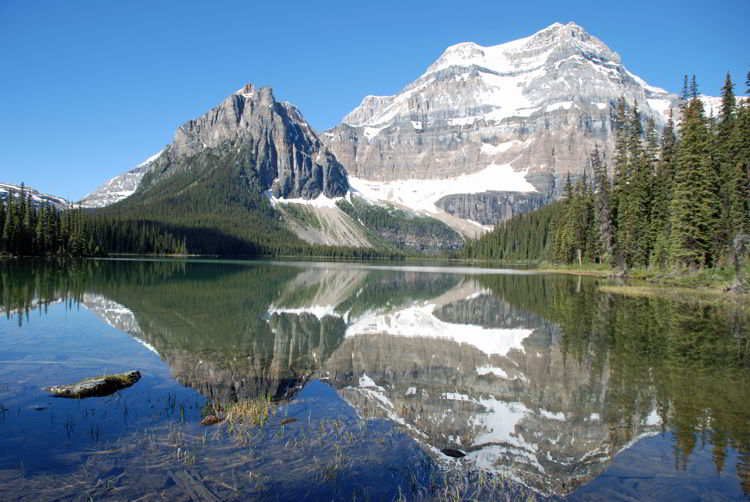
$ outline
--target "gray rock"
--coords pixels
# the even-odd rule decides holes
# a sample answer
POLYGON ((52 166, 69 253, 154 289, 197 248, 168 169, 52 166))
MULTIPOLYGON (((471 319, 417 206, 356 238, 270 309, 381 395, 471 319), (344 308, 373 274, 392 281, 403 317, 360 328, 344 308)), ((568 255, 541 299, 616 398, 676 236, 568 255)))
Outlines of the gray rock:
POLYGON ((472 220, 483 225, 491 225, 509 219, 513 216, 540 208, 550 200, 549 196, 539 192, 483 192, 474 194, 459 194, 446 196, 437 201, 436 206, 450 214, 465 219, 472 220))
POLYGON ((225 157, 229 150, 240 153, 257 174, 263 190, 271 190, 275 197, 312 199, 322 194, 328 197, 343 196, 348 189, 346 171, 331 152, 321 143, 317 135, 296 107, 288 103, 277 102, 270 87, 257 88, 248 83, 240 90, 226 98, 221 104, 199 118, 187 122, 176 130, 173 142, 158 154, 130 171, 111 180, 93 193, 86 196, 82 201, 87 207, 99 207, 119 201, 133 193, 141 184, 144 174, 153 173, 151 182, 168 177, 178 170, 182 159, 194 156, 207 149, 215 150, 218 157, 225 157))
MULTIPOLYGON (((666 111, 677 102, 677 96, 645 83, 622 65, 619 55, 575 24, 555 24, 527 38, 494 47, 483 47, 473 43, 463 43, 451 47, 418 79, 393 96, 367 96, 340 124, 320 136, 354 177, 375 181, 445 179, 480 171, 492 164, 509 164, 515 172, 524 171, 527 179, 544 197, 559 196, 568 172, 574 177, 581 175, 596 144, 607 158, 613 150, 613 120, 617 98, 624 96, 628 104, 637 102, 644 121, 652 117, 659 127, 666 122, 666 111)), ((536 206, 524 198, 516 198, 512 211, 479 212, 485 216, 484 223, 497 223, 502 218, 536 206)), ((455 210, 457 214, 471 214, 468 205, 477 205, 485 197, 455 210)))

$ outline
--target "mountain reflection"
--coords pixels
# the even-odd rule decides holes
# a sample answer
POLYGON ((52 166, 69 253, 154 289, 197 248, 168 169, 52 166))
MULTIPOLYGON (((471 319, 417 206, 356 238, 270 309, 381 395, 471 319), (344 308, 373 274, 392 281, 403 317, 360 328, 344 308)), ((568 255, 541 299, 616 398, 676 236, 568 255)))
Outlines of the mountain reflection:
POLYGON ((343 263, 328 268, 214 263, 89 261, 63 267, 35 262, 5 263, 0 270, 2 308, 23 323, 23 313, 55 301, 80 304, 110 324, 136 338, 169 364, 174 378, 211 399, 239 399, 269 394, 277 398, 292 396, 309 378, 324 377, 362 416, 388 418, 399 423, 428 448, 457 448, 478 466, 520 481, 545 494, 567 494, 608 468, 614 455, 641 437, 667 431, 673 433, 675 466, 686 466, 697 443, 712 443, 717 472, 723 471, 726 447, 738 450, 740 462, 736 467, 745 493, 750 493, 750 350, 747 311, 739 305, 678 302, 664 298, 634 298, 602 292, 596 280, 546 275, 464 275, 414 271, 349 269, 343 263))

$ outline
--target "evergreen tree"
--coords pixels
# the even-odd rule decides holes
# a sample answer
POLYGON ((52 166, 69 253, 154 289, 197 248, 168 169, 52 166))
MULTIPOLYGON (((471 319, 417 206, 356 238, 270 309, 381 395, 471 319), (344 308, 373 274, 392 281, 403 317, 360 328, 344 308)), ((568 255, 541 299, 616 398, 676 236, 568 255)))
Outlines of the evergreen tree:
POLYGON ((670 202, 672 198, 672 188, 674 176, 674 166, 677 149, 677 140, 674 130, 672 110, 670 109, 667 123, 662 132, 660 144, 660 152, 656 165, 656 171, 653 184, 653 196, 651 216, 651 229, 650 233, 653 240, 653 248, 650 265, 662 268, 666 267, 668 262, 670 229, 670 202))
POLYGON ((694 97, 687 106, 681 127, 681 137, 677 156, 672 198, 670 206, 671 229, 670 250, 670 262, 677 266, 700 267, 713 265, 712 247, 717 211, 719 205, 714 191, 715 181, 707 156, 708 134, 702 103, 694 97))
POLYGON ((594 151, 591 155, 591 166, 594 178, 595 193, 594 196, 595 201, 594 205, 595 225, 598 230, 597 234, 599 241, 598 249, 599 253, 598 262, 607 264, 612 263, 614 255, 614 229, 612 219, 610 192, 610 181, 606 164, 602 161, 598 147, 596 145, 594 151))
POLYGON ((697 81, 695 75, 693 75, 691 80, 690 89, 690 95, 689 95, 691 100, 697 99, 699 94, 698 89, 697 81))
POLYGON ((621 181, 621 192, 618 196, 617 233, 618 252, 620 257, 620 264, 626 268, 645 264, 649 249, 648 243, 649 189, 649 170, 642 142, 642 128, 637 103, 634 103, 630 116, 629 124, 625 141, 627 145, 627 167, 621 181))
POLYGON ((684 112, 690 99, 689 93, 688 76, 689 75, 685 74, 683 80, 683 84, 681 92, 679 98, 679 108, 682 115, 684 112))

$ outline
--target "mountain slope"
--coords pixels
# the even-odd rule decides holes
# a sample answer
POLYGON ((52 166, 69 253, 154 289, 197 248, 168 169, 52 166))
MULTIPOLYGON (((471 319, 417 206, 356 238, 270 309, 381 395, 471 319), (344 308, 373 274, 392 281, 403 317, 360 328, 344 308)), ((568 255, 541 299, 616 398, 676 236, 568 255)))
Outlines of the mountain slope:
MULTIPOLYGON (((28 198, 29 193, 32 198, 32 204, 36 206, 40 205, 46 202, 58 209, 65 209, 71 206, 70 202, 64 198, 53 195, 44 194, 30 187, 26 186, 22 189, 28 198)), ((9 191, 12 191, 16 199, 20 196, 22 188, 18 185, 0 182, 0 202, 6 201, 9 191)))
POLYGON ((661 126, 676 96, 646 83, 624 68, 617 53, 573 23, 565 25, 557 23, 529 37, 493 47, 483 47, 470 42, 452 46, 416 80, 395 96, 367 96, 339 125, 320 136, 348 170, 352 187, 381 192, 375 198, 430 213, 446 212, 487 225, 507 219, 515 213, 539 207, 562 191, 561 179, 568 174, 580 175, 595 144, 608 155, 613 149, 612 124, 616 99, 623 95, 630 105, 636 100, 645 120, 652 117, 661 126))

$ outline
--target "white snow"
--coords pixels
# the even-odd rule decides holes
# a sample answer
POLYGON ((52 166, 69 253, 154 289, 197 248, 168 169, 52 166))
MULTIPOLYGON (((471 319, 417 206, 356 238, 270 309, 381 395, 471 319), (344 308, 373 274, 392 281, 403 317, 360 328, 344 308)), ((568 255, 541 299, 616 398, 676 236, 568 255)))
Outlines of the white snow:
POLYGON ((153 345, 152 345, 145 341, 139 338, 134 336, 134 339, 139 343, 144 346, 144 347, 158 356, 160 356, 158 352, 153 345))
POLYGON ((421 121, 411 121, 411 123, 414 129, 418 130, 422 130, 423 129, 423 125, 421 121))
POLYGON ((555 111, 561 109, 567 110, 577 106, 573 102, 569 101, 563 101, 546 106, 546 112, 550 112, 555 111))
POLYGON ((478 375, 484 375, 491 374, 505 379, 509 379, 508 375, 502 368, 485 365, 487 366, 476 367, 476 371, 478 375))
POLYGON ((483 192, 492 190, 501 191, 534 192, 535 188, 525 179, 526 171, 516 171, 508 164, 498 164, 492 163, 476 173, 464 174, 455 178, 424 180, 399 180, 384 182, 366 180, 350 176, 349 183, 352 190, 373 201, 380 201, 398 204, 419 212, 437 213, 441 211, 435 206, 435 202, 446 195, 483 192))
POLYGON ((278 198, 272 195, 271 191, 267 190, 265 193, 272 205, 283 204, 298 204, 315 207, 320 207, 335 208, 338 201, 345 199, 345 197, 329 198, 322 193, 316 199, 288 198, 278 198))
POLYGON ((408 388, 405 394, 406 396, 411 395, 416 395, 416 387, 411 386, 411 387, 408 388))
POLYGON ((554 413, 547 410, 541 409, 540 412, 541 415, 547 418, 560 421, 564 421, 565 419, 565 414, 561 412, 554 413))
POLYGON ((297 315, 304 314, 311 314, 320 319, 322 319, 327 316, 342 317, 339 313, 335 312, 335 307, 332 305, 314 305, 300 308, 288 308, 271 306, 271 308, 267 310, 267 315, 280 314, 293 314, 297 315))
POLYGON ((448 323, 437 318, 433 313, 435 305, 427 303, 420 305, 411 306, 395 312, 364 315, 353 322, 346 328, 345 337, 372 334, 387 334, 395 336, 422 338, 434 338, 447 340, 462 344, 471 345, 487 355, 499 355, 504 356, 514 349, 523 351, 523 342, 533 331, 529 329, 514 329, 486 328, 475 325, 448 323))
POLYGON ((661 88, 649 85, 642 79, 628 70, 626 69, 626 73, 633 78, 636 82, 647 90, 657 94, 668 94, 667 91, 661 88))
POLYGON ((552 50, 551 46, 548 50, 539 51, 534 55, 521 58, 514 58, 515 53, 521 52, 534 37, 534 35, 498 45, 485 47, 472 42, 465 42, 448 47, 437 61, 429 67, 425 75, 439 71, 452 66, 468 67, 474 65, 500 73, 508 73, 532 69, 542 65, 546 60, 552 50))
POLYGON ((368 140, 369 141, 378 134, 382 130, 389 126, 390 125, 384 125, 386 126, 376 127, 365 127, 364 130, 364 134, 365 136, 368 140))
POLYGON ((372 380, 365 372, 361 378, 360 376, 359 382, 359 386, 363 388, 371 387, 376 388, 382 389, 381 387, 377 386, 373 380, 372 380))
POLYGON ((468 395, 459 393, 453 393, 449 392, 441 394, 441 398, 444 399, 456 401, 460 401, 475 402, 468 395))
POLYGON ((147 164, 155 160, 161 155, 164 150, 163 148, 162 150, 161 150, 155 154, 149 157, 144 161, 137 165, 136 168, 145 166, 147 164))
POLYGON ((666 120, 668 117, 668 112, 671 106, 671 100, 667 99, 647 99, 648 104, 650 108, 659 113, 666 120))
MULTIPOLYGON (((520 433, 516 433, 516 425, 531 412, 522 402, 505 402, 490 398, 486 399, 479 398, 478 402, 483 406, 486 412, 472 417, 470 425, 484 430, 477 435, 474 444, 493 443, 501 443, 506 442, 533 452, 537 450, 537 446, 526 442, 520 433)), ((535 457, 532 462, 536 461, 535 457)))
POLYGON ((492 145, 488 143, 482 143, 481 150, 482 154, 493 155, 506 152, 515 146, 522 146, 522 142, 518 140, 514 140, 510 141, 504 142, 497 145, 492 145))
POLYGON ((654 410, 647 416, 646 421, 646 425, 651 425, 649 426, 658 425, 662 423, 661 417, 658 414, 657 410, 654 410))
POLYGON ((600 419, 600 415, 597 413, 591 413, 589 417, 589 420, 594 421, 599 421, 600 419))
POLYGON ((594 104, 599 110, 603 110, 607 108, 608 108, 609 105, 606 103, 596 102, 591 103, 594 104))

